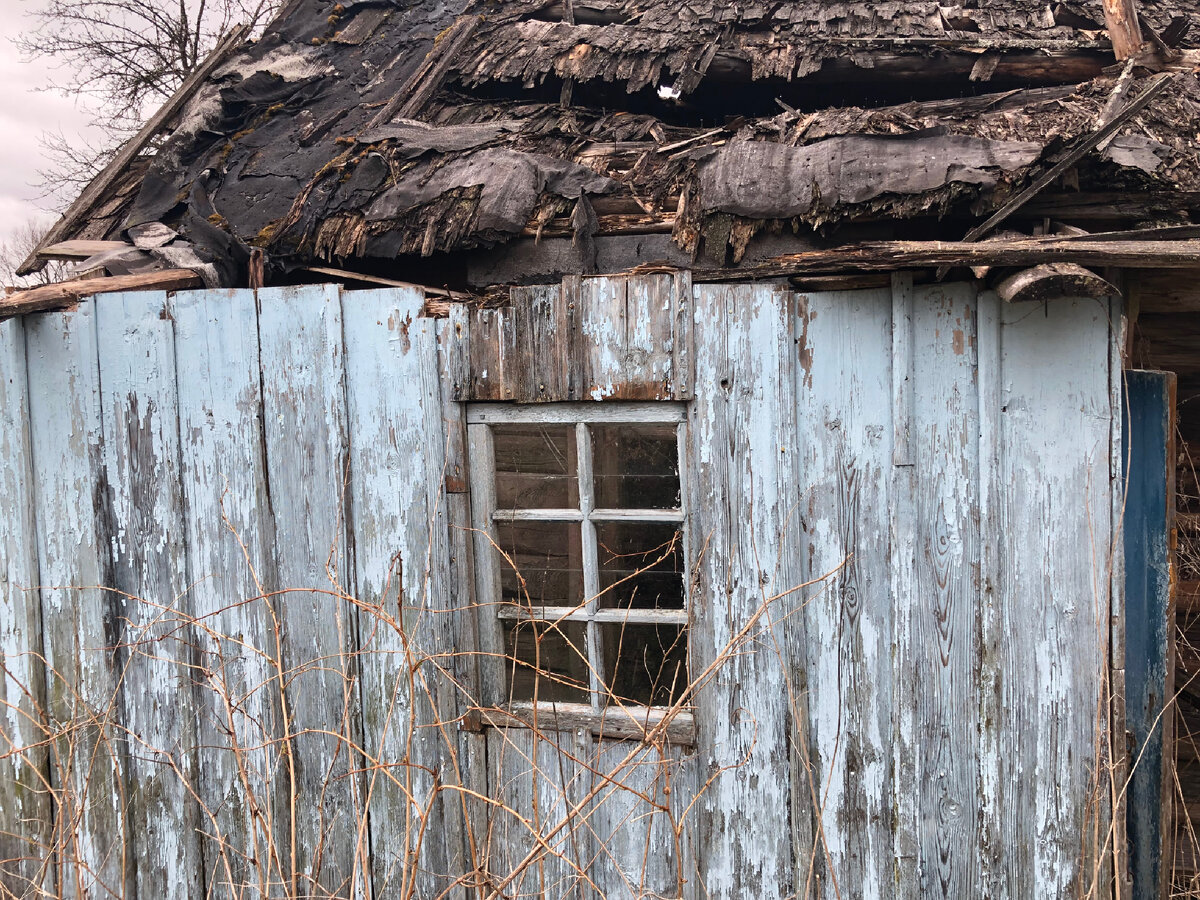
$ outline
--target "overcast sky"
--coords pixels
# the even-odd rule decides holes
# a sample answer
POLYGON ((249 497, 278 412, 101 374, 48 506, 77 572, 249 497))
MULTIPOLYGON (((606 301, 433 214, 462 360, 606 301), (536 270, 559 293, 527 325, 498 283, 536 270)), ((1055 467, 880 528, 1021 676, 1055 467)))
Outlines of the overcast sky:
POLYGON ((32 217, 52 220, 53 214, 45 210, 46 201, 38 199, 37 171, 45 166, 42 156, 41 137, 45 132, 61 131, 70 138, 77 139, 89 118, 86 108, 58 91, 38 90, 48 86, 53 74, 42 61, 27 62, 13 44, 13 38, 34 25, 30 13, 38 8, 42 0, 0 0, 0 98, 0 241, 6 241, 20 225, 32 217))

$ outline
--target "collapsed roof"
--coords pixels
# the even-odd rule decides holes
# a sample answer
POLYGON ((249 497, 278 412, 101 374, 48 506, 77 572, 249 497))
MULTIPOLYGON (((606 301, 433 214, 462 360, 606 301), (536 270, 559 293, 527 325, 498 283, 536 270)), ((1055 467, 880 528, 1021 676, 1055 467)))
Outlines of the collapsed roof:
MULTIPOLYGON (((482 283, 544 273, 497 265, 487 249, 540 240, 545 271, 602 269, 605 237, 655 237, 653 249, 734 267, 773 235, 817 246, 847 226, 868 230, 904 220, 932 236, 956 238, 1045 170, 1071 141, 1093 130, 1114 99, 1114 61, 1100 4, 1015 0, 958 6, 916 2, 650 2, 646 0, 424 0, 294 0, 261 38, 225 58, 161 126, 169 135, 157 151, 110 175, 56 227, 53 237, 130 241, 162 264, 200 257, 211 284, 244 284, 252 250, 261 250, 273 278, 325 261, 388 272, 437 267, 437 282, 482 283), (569 254, 552 249, 554 238, 570 244, 569 254)), ((1187 224, 1200 180, 1195 130, 1200 89, 1190 71, 1188 26, 1194 7, 1152 1, 1139 5, 1152 50, 1126 76, 1176 69, 1175 83, 1058 182, 1076 205, 1048 207, 1061 219, 1187 224)), ((1050 215, 1044 202, 1027 207, 1029 215, 1050 215)), ((120 271, 119 252, 107 268, 120 271)))

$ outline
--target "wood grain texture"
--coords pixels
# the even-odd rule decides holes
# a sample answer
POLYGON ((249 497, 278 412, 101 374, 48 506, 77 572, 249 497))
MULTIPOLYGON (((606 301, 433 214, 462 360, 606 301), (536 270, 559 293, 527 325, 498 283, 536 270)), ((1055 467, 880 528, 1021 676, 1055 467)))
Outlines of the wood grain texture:
POLYGON ((769 598, 796 586, 781 583, 779 561, 795 552, 788 516, 794 499, 779 495, 780 467, 788 465, 780 425, 783 410, 795 402, 792 383, 780 380, 781 357, 792 351, 792 322, 780 297, 767 287, 703 285, 695 289, 696 322, 705 326, 696 332, 696 399, 690 410, 689 508, 698 511, 690 533, 690 558, 696 560, 694 617, 690 635, 690 662, 693 678, 715 664, 714 674, 695 696, 699 766, 712 778, 695 821, 701 888, 713 896, 787 896, 794 888, 790 815, 787 693, 775 622, 796 610, 800 598, 790 593, 772 609, 769 598))
POLYGON ((291 826, 275 837, 294 859, 290 888, 294 893, 323 892, 347 894, 361 891, 367 871, 367 850, 357 827, 363 811, 355 749, 361 740, 355 653, 358 628, 357 610, 347 598, 348 555, 346 533, 347 432, 342 319, 337 287, 268 289, 258 293, 267 472, 274 522, 277 590, 287 688, 289 773, 294 777, 291 826))
POLYGON ((486 869, 504 879, 515 874, 508 891, 511 896, 541 896, 578 900, 593 897, 590 871, 594 856, 604 851, 595 843, 585 800, 593 785, 593 776, 586 763, 595 751, 590 733, 539 731, 525 728, 490 729, 487 737, 488 796, 499 802, 489 812, 488 827, 482 847, 486 869), (527 862, 541 840, 546 851, 527 862))
POLYGON ((199 809, 187 786, 196 780, 194 713, 191 690, 195 637, 190 624, 191 600, 187 590, 173 329, 163 292, 105 295, 96 301, 97 344, 100 348, 100 380, 105 469, 111 499, 112 531, 112 587, 120 596, 119 642, 123 649, 121 687, 124 739, 128 755, 126 774, 126 823, 137 896, 192 897, 200 891, 202 868, 198 842, 189 838, 199 826, 199 809))
POLYGON ((909 633, 913 684, 917 689, 909 700, 915 714, 914 748, 920 896, 949 898, 976 895, 978 857, 963 850, 977 845, 978 814, 977 791, 978 747, 975 711, 978 707, 976 597, 979 548, 978 515, 978 401, 975 349, 976 294, 968 285, 950 285, 914 289, 913 463, 918 475, 915 507, 913 593, 898 600, 896 629, 909 633))
POLYGON ((512 289, 510 308, 474 310, 470 318, 470 400, 532 402, 576 400, 665 400, 690 398, 693 375, 690 277, 657 274, 606 278, 569 278, 560 285, 512 289))
POLYGON ((0 819, 0 892, 21 896, 54 887, 53 859, 44 849, 49 845, 51 826, 48 758, 44 740, 45 674, 43 665, 37 546, 24 325, 19 320, 0 324, 0 465, 0 584, 0 758, 0 819))
POLYGON ((252 886, 266 896, 281 892, 283 877, 281 861, 273 850, 269 823, 287 812, 276 742, 282 736, 277 661, 279 656, 274 609, 263 585, 273 582, 272 524, 263 450, 257 314, 254 294, 249 291, 202 291, 177 294, 169 304, 174 323, 176 364, 180 373, 204 373, 204 378, 183 376, 177 381, 182 484, 184 488, 188 594, 195 619, 196 657, 195 685, 197 742, 206 888, 215 897, 237 897, 243 886, 252 886))
POLYGON ((54 782, 59 791, 55 838, 58 855, 58 884, 66 897, 133 897, 132 851, 126 845, 121 718, 117 685, 121 674, 116 632, 118 598, 99 586, 111 584, 108 503, 102 453, 99 368, 94 303, 71 312, 25 318, 31 441, 33 453, 42 613, 42 642, 47 663, 47 716, 68 725, 50 748, 54 782))
POLYGON ((1097 799, 1096 762, 1107 722, 1101 694, 1108 665, 1109 624, 1107 615, 1113 538, 1111 450, 1120 425, 1110 390, 1110 308, 1101 301, 1063 301, 1034 315, 1009 307, 1002 309, 1000 448, 1000 505, 998 602, 1005 613, 1011 666, 1005 674, 999 727, 1018 776, 1008 787, 1004 804, 1018 840, 1004 847, 1007 866, 1027 879, 1031 896, 1060 896, 1089 885, 1092 873, 1079 871, 1089 831, 1106 834, 1107 822, 1087 821, 1085 798, 1097 799))
POLYGON ((455 716, 443 727, 443 702, 455 700, 441 679, 438 632, 450 629, 444 595, 449 557, 442 487, 444 450, 441 395, 437 367, 436 321, 419 318, 424 298, 416 291, 390 290, 343 294, 351 488, 351 528, 354 538, 355 585, 360 611, 364 752, 370 763, 367 783, 374 896, 403 896, 414 887, 421 896, 446 890, 452 859, 461 864, 462 831, 444 827, 447 794, 440 791, 442 754, 443 728, 457 742, 455 716), (422 815, 432 818, 428 833, 421 826, 422 815), (391 391, 378 390, 385 381, 396 386, 391 391))
POLYGON ((892 835, 894 817, 892 786, 894 720, 904 715, 892 702, 892 604, 890 590, 888 516, 892 460, 890 298, 888 291, 795 294, 795 352, 790 356, 797 380, 794 435, 790 443, 798 460, 791 518, 800 538, 801 580, 812 580, 845 564, 828 582, 814 584, 804 591, 805 610, 787 621, 796 632, 792 664, 806 674, 811 727, 805 736, 813 771, 795 773, 793 789, 819 810, 816 845, 796 867, 808 889, 796 891, 801 896, 881 896, 894 881, 892 835))

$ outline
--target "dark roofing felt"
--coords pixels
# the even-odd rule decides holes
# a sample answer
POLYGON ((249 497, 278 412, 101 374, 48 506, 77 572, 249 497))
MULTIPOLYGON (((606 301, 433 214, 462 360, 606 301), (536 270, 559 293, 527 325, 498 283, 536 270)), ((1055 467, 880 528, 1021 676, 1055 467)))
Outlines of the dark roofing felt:
MULTIPOLYGON (((734 217, 726 232, 734 253, 765 220, 823 226, 867 213, 905 218, 973 204, 978 211, 994 207, 1050 153, 1093 126, 1111 91, 1111 81, 1055 87, 1092 78, 1114 62, 1103 32, 1101 3, 990 2, 986 6, 925 3, 750 2, 611 0, 500 3, 296 0, 258 42, 234 54, 194 96, 144 177, 129 173, 76 230, 79 237, 122 237, 129 226, 165 222, 217 264, 224 282, 240 282, 250 247, 262 247, 276 271, 318 260, 423 255, 494 244, 560 221, 585 240, 616 212, 654 217, 669 210, 677 244, 695 247, 709 217, 734 217)), ((1194 189, 1200 182, 1194 144, 1198 89, 1186 75, 1166 99, 1146 110, 1082 177, 1137 188, 1194 189)), ((1143 18, 1161 31, 1183 7, 1142 1, 1143 18)))

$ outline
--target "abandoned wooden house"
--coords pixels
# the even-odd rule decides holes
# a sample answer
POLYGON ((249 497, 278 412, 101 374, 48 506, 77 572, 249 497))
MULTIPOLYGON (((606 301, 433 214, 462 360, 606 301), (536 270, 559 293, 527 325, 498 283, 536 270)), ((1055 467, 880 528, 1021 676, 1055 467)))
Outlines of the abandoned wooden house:
POLYGON ((991 3, 699 0, 293 0, 257 40, 233 32, 73 204, 25 267, 73 259, 75 277, 0 300, 0 895, 74 898, 1115 897, 1199 896, 1189 811, 1200 808, 1200 686, 1188 605, 1200 576, 1200 495, 1190 450, 1200 436, 1200 116, 1192 0, 1001 0, 991 3))

